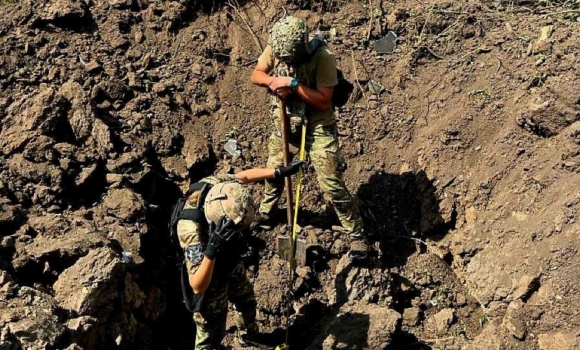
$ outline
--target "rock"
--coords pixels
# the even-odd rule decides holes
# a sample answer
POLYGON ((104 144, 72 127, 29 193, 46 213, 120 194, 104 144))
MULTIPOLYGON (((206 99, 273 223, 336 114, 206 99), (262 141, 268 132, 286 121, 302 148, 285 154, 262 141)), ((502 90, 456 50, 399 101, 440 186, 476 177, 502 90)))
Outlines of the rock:
POLYGON ((521 277, 518 283, 515 291, 513 294, 513 299, 521 299, 525 301, 530 298, 533 293, 539 289, 540 285, 540 272, 533 276, 529 275, 525 275, 521 277))
POLYGON ((349 301, 357 301, 372 289, 373 293, 386 291, 391 280, 389 275, 373 274, 367 269, 352 263, 345 253, 339 261, 335 269, 335 283, 334 288, 330 292, 329 298, 332 303, 343 304, 349 301))
POLYGON ((523 310, 524 304, 521 300, 517 300, 509 304, 502 325, 507 329, 512 336, 519 340, 524 340, 526 333, 526 324, 525 322, 527 318, 523 310))
POLYGON ((125 38, 121 36, 116 36, 112 38, 109 43, 113 49, 125 49, 130 45, 129 41, 125 38))
POLYGON ((346 253, 349 249, 349 244, 346 242, 340 239, 336 239, 333 244, 331 248, 331 252, 332 254, 341 255, 346 253))
POLYGON ((384 307, 378 307, 361 302, 353 306, 350 311, 345 311, 345 305, 337 316, 326 328, 321 337, 326 337, 322 342, 322 349, 326 350, 343 349, 385 349, 390 343, 393 335, 401 319, 401 315, 395 311, 384 307))
POLYGON ((40 16, 44 20, 55 22, 55 24, 61 24, 65 26, 73 26, 81 24, 86 15, 86 6, 84 2, 80 0, 56 0, 50 2, 50 7, 40 16))
POLYGON ((99 154, 105 155, 112 147, 112 141, 109 129, 101 120, 95 117, 96 113, 93 109, 92 105, 87 95, 84 91, 81 85, 73 81, 69 81, 63 85, 59 91, 59 95, 69 101, 70 107, 68 115, 68 120, 75 137, 77 141, 83 142, 87 144, 96 146, 99 154))
POLYGON ((86 167, 84 167, 75 179, 75 186, 79 187, 84 186, 92 181, 96 176, 99 171, 99 165, 97 164, 93 164, 86 167))
POLYGON ((550 25, 546 26, 540 28, 540 35, 535 44, 533 49, 534 53, 539 54, 549 54, 551 51, 551 44, 548 39, 550 38, 553 32, 554 26, 550 25))
POLYGON ((10 292, 6 292, 4 288, 0 289, 0 300, 4 300, 0 305, 0 325, 2 329, 0 337, 0 349, 14 349, 43 350, 51 348, 56 348, 56 343, 64 334, 65 330, 64 326, 59 323, 58 316, 56 316, 57 305, 51 296, 29 287, 18 287, 12 288, 10 292), (8 293, 14 293, 7 299, 8 293))
POLYGON ((66 326, 71 334, 71 337, 78 346, 82 346, 81 349, 95 349, 97 344, 97 331, 98 319, 90 316, 82 316, 77 318, 71 319, 67 322, 66 326))
POLYGON ((110 81, 106 81, 98 84, 95 88, 92 93, 92 97, 97 99, 105 98, 113 101, 117 100, 126 101, 133 97, 133 93, 130 87, 126 85, 119 81, 114 80, 110 81))
POLYGON ((108 247, 102 247, 91 251, 84 257, 80 259, 71 267, 65 270, 59 277, 57 281, 54 285, 55 299, 62 308, 76 313, 80 315, 86 315, 98 317, 106 317, 114 307, 113 302, 118 296, 118 292, 117 287, 119 280, 122 276, 124 269, 121 259, 108 247))
POLYGON ((188 173, 187 168, 187 164, 185 160, 181 155, 163 158, 161 162, 167 174, 171 177, 176 177, 187 178, 188 173))
POLYGON ((129 189, 123 188, 125 189, 112 189, 103 200, 103 206, 106 211, 106 213, 125 221, 130 222, 143 218, 144 212, 144 205, 139 196, 129 189))
POLYGON ((465 295, 461 293, 458 293, 456 296, 456 302, 457 306, 461 307, 466 305, 467 303, 467 299, 465 295))
POLYGON ((10 234, 13 230, 17 229, 18 225, 23 221, 25 217, 23 212, 19 206, 14 205, 9 201, 0 197, 0 234, 3 235, 10 234))
POLYGON ((445 308, 437 313, 427 320, 427 324, 429 324, 431 329, 432 327, 438 335, 442 335, 446 334, 450 327, 455 321, 455 313, 453 309, 449 308, 445 308))
POLYGON ((0 287, 11 281, 13 281, 12 277, 7 271, 1 270, 0 271, 0 287))
POLYGON ((477 219, 477 212, 474 206, 469 206, 471 207, 466 208, 465 213, 465 220, 468 225, 470 225, 475 224, 475 223, 477 219))
POLYGON ((404 310, 403 317, 403 325, 410 327, 416 326, 419 322, 420 320, 420 316, 422 312, 419 307, 411 307, 413 308, 408 308, 404 310))
POLYGON ((192 137, 188 137, 182 150, 182 155, 185 156, 186 163, 187 169, 191 169, 195 165, 201 162, 209 161, 210 155, 210 151, 208 142, 204 138, 192 137))
POLYGON ((488 323, 480 334, 475 337, 471 343, 462 348, 462 350, 498 350, 502 349, 501 332, 498 326, 493 323, 488 323))
POLYGON ((131 5, 133 1, 131 0, 108 0, 109 5, 115 8, 120 9, 126 8, 130 8, 131 5))
MULTIPOLYGON (((135 264, 141 264, 144 260, 139 254, 141 247, 141 236, 138 231, 131 231, 126 227, 116 224, 111 225, 113 226, 109 226, 109 233, 107 236, 108 239, 118 242, 124 251, 131 253, 133 260, 135 264)), ((133 226, 131 229, 135 229, 133 226)))
POLYGON ((19 100, 11 104, 6 110, 8 117, 7 122, 3 123, 3 127, 0 132, 0 151, 6 155, 12 154, 15 151, 24 147, 36 134, 53 135, 62 132, 62 135, 66 135, 66 130, 61 130, 64 109, 62 103, 55 95, 55 91, 49 88, 41 89, 39 93, 29 98, 24 103, 24 100, 19 100))
POLYGON ((538 345, 540 350, 577 350, 580 346, 580 339, 573 334, 560 332, 554 332, 550 333, 539 334, 538 339, 538 345))
POLYGON ((88 73, 92 74, 100 72, 102 68, 101 64, 96 61, 92 60, 94 61, 91 61, 85 65, 85 71, 88 73))
POLYGON ((455 202, 452 197, 447 197, 443 199, 442 199, 440 203, 439 204, 439 212, 443 221, 444 224, 447 224, 451 222, 455 216, 456 212, 455 202))

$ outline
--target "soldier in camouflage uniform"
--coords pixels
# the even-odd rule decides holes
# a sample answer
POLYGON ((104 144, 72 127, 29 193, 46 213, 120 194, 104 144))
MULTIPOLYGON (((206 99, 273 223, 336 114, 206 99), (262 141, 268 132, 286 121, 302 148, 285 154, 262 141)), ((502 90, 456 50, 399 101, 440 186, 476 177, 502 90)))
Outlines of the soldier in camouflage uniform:
MULTIPOLYGON (((286 99, 287 114, 291 124, 290 142, 297 147, 299 146, 301 123, 307 123, 306 150, 316 171, 318 180, 327 200, 333 205, 337 215, 351 242, 349 257, 353 260, 361 260, 367 257, 368 245, 363 230, 362 220, 356 202, 346 187, 342 175, 345 165, 340 149, 333 106, 331 101, 334 87, 338 83, 336 62, 333 54, 324 46, 310 53, 308 43, 309 29, 303 21, 295 17, 288 16, 276 23, 271 30, 267 47, 259 58, 251 78, 253 83, 267 88, 272 92, 271 113, 275 128, 269 140, 269 151, 268 168, 283 165, 283 149, 279 116, 279 98, 286 99)), ((267 229, 271 228, 270 216, 282 193, 284 185, 283 181, 266 180, 264 198, 259 209, 261 226, 267 229)))
POLYGON ((248 188, 242 184, 271 179, 279 179, 297 173, 302 162, 293 162, 287 167, 279 167, 275 169, 250 169, 234 175, 223 175, 204 178, 199 182, 205 187, 188 195, 184 209, 201 209, 209 225, 181 218, 177 223, 177 233, 180 244, 184 251, 190 284, 195 294, 204 296, 200 308, 194 315, 196 326, 196 350, 207 350, 220 349, 222 340, 225 335, 228 301, 233 303, 235 309, 239 343, 244 347, 258 331, 256 323, 256 302, 253 289, 246 276, 246 272, 240 258, 243 236, 239 233, 252 223, 254 216, 253 202, 248 188))

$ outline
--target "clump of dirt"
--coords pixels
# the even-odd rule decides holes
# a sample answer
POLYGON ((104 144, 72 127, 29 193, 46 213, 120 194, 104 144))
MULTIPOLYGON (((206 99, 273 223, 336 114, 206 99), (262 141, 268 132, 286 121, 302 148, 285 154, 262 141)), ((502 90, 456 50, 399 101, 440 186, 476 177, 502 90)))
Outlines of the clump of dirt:
MULTIPOLYGON (((358 196, 374 250, 369 262, 353 266, 344 255, 348 247, 331 208, 325 204, 312 171, 307 171, 299 217, 305 238, 319 248, 314 263, 298 269, 291 304, 290 346, 300 349, 401 349, 405 348, 486 349, 576 349, 579 345, 578 305, 578 190, 580 163, 580 98, 576 88, 579 44, 575 34, 578 10, 521 3, 373 1, 233 2, 202 4, 192 1, 54 0, 1 5, 0 25, 0 349, 190 349, 193 345, 194 331, 191 317, 182 306, 176 261, 166 232, 169 210, 186 183, 218 171, 230 172, 266 164, 268 137, 271 131, 267 94, 250 84, 249 75, 267 39, 267 29, 286 11, 331 34, 329 45, 346 76, 358 87, 350 103, 336 112, 343 153, 349 166, 344 175, 350 190, 358 196), (390 30, 398 35, 397 49, 391 54, 377 55, 372 44, 390 30), (223 149, 224 139, 237 138, 243 156, 233 160, 223 149)), ((283 342, 288 266, 275 255, 275 235, 286 230, 280 225, 275 232, 256 235, 246 262, 258 297, 259 318, 265 344, 283 342)), ((236 346, 230 326, 226 343, 236 346)))

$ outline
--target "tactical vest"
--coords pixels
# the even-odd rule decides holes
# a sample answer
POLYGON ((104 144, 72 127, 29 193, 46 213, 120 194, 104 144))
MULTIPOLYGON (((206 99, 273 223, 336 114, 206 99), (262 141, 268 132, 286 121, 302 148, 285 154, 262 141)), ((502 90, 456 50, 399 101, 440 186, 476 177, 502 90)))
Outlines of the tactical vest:
MULTIPOLYGON (((186 266, 186 259, 177 234, 177 223, 181 220, 189 220, 199 224, 201 228, 200 233, 200 238, 204 251, 209 238, 209 229, 203 208, 206 197, 213 185, 205 182, 199 182, 190 185, 190 186, 184 197, 179 199, 173 208, 169 225, 171 240, 173 242, 180 267, 181 273, 181 287, 185 305, 188 311, 195 312, 199 311, 203 300, 203 296, 196 295, 193 291, 189 283, 188 272, 186 266), (192 208, 184 209, 188 197, 196 191, 201 191, 196 207, 192 208)), ((224 251, 220 252, 220 255, 228 259, 218 259, 215 264, 212 279, 212 284, 223 282, 232 270, 241 260, 241 256, 240 252, 242 245, 238 242, 230 241, 224 251)), ((238 234, 235 239, 240 239, 238 234)))

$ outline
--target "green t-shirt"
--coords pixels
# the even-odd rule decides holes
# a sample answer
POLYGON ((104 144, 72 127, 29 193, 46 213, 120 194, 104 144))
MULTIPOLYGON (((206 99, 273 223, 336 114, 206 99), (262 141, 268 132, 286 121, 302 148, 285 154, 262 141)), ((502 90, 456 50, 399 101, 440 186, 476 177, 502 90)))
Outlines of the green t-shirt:
MULTIPOLYGON (((338 84, 337 73, 337 64, 333 53, 324 46, 318 49, 309 61, 297 68, 297 76, 301 82, 314 89, 329 87, 333 87, 338 84)), ((323 110, 318 110, 307 104, 305 108, 305 116, 311 129, 317 126, 329 126, 335 124, 333 105, 323 110)), ((266 66, 271 75, 277 76, 279 67, 284 64, 275 58, 270 46, 267 46, 258 60, 259 63, 266 66)))

